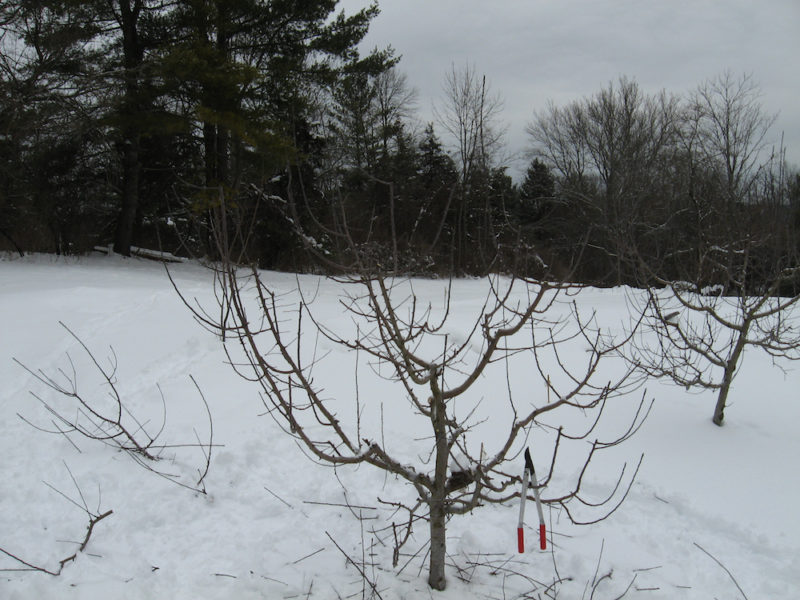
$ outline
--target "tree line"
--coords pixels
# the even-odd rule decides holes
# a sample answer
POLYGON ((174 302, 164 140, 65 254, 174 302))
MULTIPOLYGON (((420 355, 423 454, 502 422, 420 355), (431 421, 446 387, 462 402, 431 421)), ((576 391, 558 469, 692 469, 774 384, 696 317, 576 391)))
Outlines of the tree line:
POLYGON ((623 78, 588 97, 538 112, 528 126, 530 161, 524 180, 517 185, 509 175, 501 119, 502 101, 473 67, 455 68, 445 75, 435 122, 419 128, 415 95, 390 47, 361 54, 358 47, 378 11, 376 5, 349 16, 336 11, 336 0, 310 2, 194 0, 39 1, 3 4, 0 77, 0 244, 7 250, 79 253, 112 242, 117 253, 129 254, 132 246, 158 247, 177 253, 214 257, 220 212, 225 214, 225 236, 238 245, 240 258, 263 267, 298 270, 329 269, 357 258, 387 272, 473 274, 503 271, 533 275, 550 274, 599 285, 646 284, 660 278, 723 286, 730 269, 742 268, 756 287, 778 266, 791 264, 798 249, 800 178, 786 168, 782 149, 769 138, 774 119, 761 110, 758 88, 750 77, 723 73, 683 96, 644 93, 634 81, 623 78))
POLYGON ((747 279, 752 292, 767 283, 782 269, 797 264, 800 178, 786 167, 783 147, 770 139, 774 118, 762 111, 760 91, 750 76, 727 72, 704 82, 686 96, 643 93, 635 82, 623 78, 594 95, 562 107, 550 106, 527 127, 538 157, 557 175, 556 193, 542 203, 547 214, 558 226, 548 228, 557 253, 574 259, 568 248, 579 248, 583 277, 589 281, 611 284, 632 283, 648 285, 662 279, 692 282, 702 289, 713 285, 728 288, 732 276, 747 279), (574 244, 582 235, 586 244, 574 244))

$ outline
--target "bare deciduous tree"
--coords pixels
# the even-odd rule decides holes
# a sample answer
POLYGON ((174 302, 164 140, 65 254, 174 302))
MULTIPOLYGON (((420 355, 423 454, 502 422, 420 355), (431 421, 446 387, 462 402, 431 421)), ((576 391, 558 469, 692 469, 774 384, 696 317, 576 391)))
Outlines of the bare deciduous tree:
POLYGON ((457 163, 464 181, 468 181, 474 169, 488 167, 505 132, 498 122, 503 103, 500 96, 491 92, 485 76, 478 76, 474 66, 467 66, 458 70, 453 63, 443 85, 444 97, 442 107, 435 112, 438 121, 456 142, 457 163))
POLYGON ((417 99, 417 91, 408 84, 407 77, 394 67, 375 75, 359 72, 348 75, 333 91, 326 117, 330 147, 325 157, 340 170, 347 167, 375 176, 379 174, 379 161, 387 159, 396 148, 397 136, 401 135, 412 118, 417 99))
POLYGON ((492 216, 491 198, 488 189, 491 169, 495 166, 505 131, 498 119, 503 106, 500 95, 492 92, 485 76, 479 76, 474 66, 466 66, 459 70, 453 65, 445 78, 443 89, 444 95, 441 108, 434 108, 434 115, 455 142, 456 163, 460 172, 460 184, 455 207, 454 224, 455 268, 462 269, 470 255, 479 255, 484 271, 493 261, 497 252, 497 243, 492 216))
POLYGON ((720 75, 701 84, 690 97, 689 110, 692 121, 696 122, 699 135, 699 150, 706 163, 718 172, 729 203, 740 202, 750 196, 759 173, 765 162, 763 154, 768 144, 768 133, 776 119, 775 115, 765 114, 760 101, 760 88, 749 74, 736 78, 729 70, 720 75))
POLYGON ((384 274, 378 266, 362 261, 357 252, 348 276, 338 279, 343 313, 335 316, 317 314, 311 293, 299 283, 292 292, 278 292, 269 285, 268 276, 254 268, 239 267, 223 250, 223 260, 213 267, 219 306, 204 310, 183 299, 199 321, 231 342, 238 341, 238 350, 225 343, 231 363, 240 375, 260 386, 268 411, 290 436, 294 436, 312 459, 330 466, 368 464, 395 475, 413 488, 417 500, 400 500, 390 503, 409 517, 390 529, 400 547, 409 538, 410 530, 421 517, 429 522, 429 585, 435 589, 445 589, 446 523, 451 516, 465 514, 486 503, 506 502, 518 495, 519 474, 508 463, 519 456, 529 436, 547 449, 536 458, 551 465, 539 486, 550 494, 544 501, 564 508, 574 522, 596 522, 614 511, 624 499, 635 475, 623 470, 608 496, 591 502, 583 499, 582 482, 596 453, 627 440, 645 417, 644 397, 636 403, 629 427, 604 441, 593 436, 607 401, 633 389, 629 370, 601 382, 600 364, 625 341, 614 341, 599 332, 593 320, 564 299, 579 291, 579 286, 499 277, 486 278, 486 298, 477 314, 455 316, 453 282, 445 286, 440 303, 418 296, 414 282, 384 274), (324 363, 319 340, 353 352, 357 362, 366 355, 376 382, 368 388, 358 367, 343 399, 328 387, 350 379, 338 365, 330 382, 319 375, 324 363), (414 451, 403 451, 384 437, 382 407, 385 402, 424 429, 404 439, 414 451), (559 472, 562 444, 590 440, 575 480, 565 483, 559 472), (571 431, 558 421, 563 412, 590 413, 590 421, 583 431, 571 431), (387 381, 386 397, 363 399, 387 381), (512 373, 529 376, 522 388, 512 373), (491 406, 488 413, 481 407, 481 394, 491 406), (590 507, 592 514, 586 518, 578 507, 590 507), (405 535, 396 532, 405 525, 405 535))
POLYGON ((51 417, 51 429, 39 426, 22 417, 29 424, 40 431, 64 436, 74 447, 75 443, 69 436, 74 433, 91 440, 95 440, 126 452, 136 463, 151 472, 179 486, 205 494, 206 490, 204 481, 210 468, 213 446, 213 421, 208 404, 199 386, 192 376, 192 381, 199 394, 208 418, 208 443, 202 443, 196 431, 197 443, 179 444, 165 444, 159 441, 166 425, 166 403, 159 387, 161 396, 162 416, 156 431, 149 430, 148 424, 134 414, 120 392, 117 380, 117 357, 111 347, 107 366, 102 364, 86 344, 72 331, 64 323, 60 323, 81 349, 90 378, 94 376, 104 394, 88 393, 79 386, 78 375, 79 369, 69 352, 66 356, 68 366, 58 368, 55 373, 49 374, 43 370, 33 370, 15 358, 14 361, 36 379, 45 389, 46 394, 30 391, 31 395, 39 401, 51 417), (205 462, 198 470, 199 479, 194 483, 185 483, 179 475, 154 468, 152 464, 162 458, 165 449, 200 448, 205 462), (47 397, 48 392, 61 400, 56 402, 47 397))
POLYGON ((396 66, 376 76, 374 85, 375 91, 375 107, 380 124, 380 134, 384 156, 389 155, 389 145, 392 137, 401 131, 404 122, 408 122, 413 118, 418 96, 416 88, 410 87, 405 74, 398 71, 396 66))
POLYGON ((702 263, 713 263, 726 278, 715 286, 702 288, 692 283, 660 280, 664 289, 647 289, 648 304, 646 325, 628 347, 631 363, 650 375, 669 378, 688 389, 694 387, 718 391, 712 419, 716 425, 722 426, 730 389, 748 347, 759 348, 774 357, 800 358, 800 323, 791 312, 800 299, 800 294, 781 296, 781 287, 797 279, 800 269, 796 264, 777 268, 770 278, 757 287, 747 281, 751 277, 750 246, 737 249, 715 247, 709 249, 702 263), (738 266, 728 260, 736 256, 738 266))

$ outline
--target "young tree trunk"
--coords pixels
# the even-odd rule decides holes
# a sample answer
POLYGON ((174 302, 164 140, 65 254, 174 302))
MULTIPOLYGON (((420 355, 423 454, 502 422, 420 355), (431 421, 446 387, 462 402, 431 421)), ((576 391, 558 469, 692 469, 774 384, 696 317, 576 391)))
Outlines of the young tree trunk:
POLYGON ((440 495, 438 491, 431 497, 430 514, 430 557, 428 582, 431 588, 440 591, 444 590, 446 586, 445 571, 446 545, 446 516, 444 492, 440 495))
POLYGON ((745 345, 749 329, 750 320, 745 320, 730 358, 726 365, 715 408, 712 420, 717 426, 722 426, 724 419, 724 412, 730 387, 734 377, 738 363, 745 345))
POLYGON ((732 378, 728 376, 727 369, 719 392, 712 419, 713 423, 718 426, 722 426, 724 418, 724 410, 726 406, 727 398, 732 378))
POLYGON ((433 427, 436 446, 436 455, 434 479, 430 502, 430 547, 429 584, 431 588, 441 591, 446 588, 445 571, 446 545, 446 516, 447 512, 446 501, 447 471, 449 456, 449 450, 446 426, 445 404, 434 381, 433 392, 431 399, 431 419, 433 427))

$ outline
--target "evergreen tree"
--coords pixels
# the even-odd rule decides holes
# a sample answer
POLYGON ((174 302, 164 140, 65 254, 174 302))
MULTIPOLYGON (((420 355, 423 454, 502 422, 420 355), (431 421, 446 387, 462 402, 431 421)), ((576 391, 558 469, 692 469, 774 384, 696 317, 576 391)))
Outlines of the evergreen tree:
MULTIPOLYGON (((209 187, 234 184, 252 162, 253 154, 271 154, 272 169, 283 168, 292 155, 292 123, 303 120, 309 105, 308 91, 316 86, 333 82, 345 67, 362 62, 355 47, 366 33, 370 21, 378 12, 374 6, 347 17, 342 13, 331 19, 337 1, 319 0, 301 3, 284 1, 260 2, 253 0, 194 0, 182 6, 175 15, 177 43, 169 49, 164 59, 168 66, 168 76, 175 81, 190 109, 188 116, 196 118, 202 133, 205 161, 204 184, 209 187)), ((376 53, 385 59, 386 53, 376 53)))
POLYGON ((534 158, 528 167, 525 178, 520 187, 520 202, 518 210, 518 218, 522 224, 529 223, 541 217, 546 203, 555 196, 555 179, 547 166, 537 158, 534 158))
POLYGON ((555 179, 546 165, 537 158, 534 158, 527 169, 525 178, 520 188, 521 197, 527 199, 533 200, 553 197, 555 190, 555 179))
POLYGON ((420 208, 418 229, 427 246, 430 253, 447 256, 447 248, 452 242, 455 213, 453 200, 458 182, 458 170, 452 158, 443 150, 443 146, 435 132, 433 123, 429 123, 425 129, 419 147, 418 191, 420 208))
MULTIPOLYGON (((301 3, 285 1, 261 2, 254 0, 194 0, 180 6, 173 17, 176 43, 169 47, 162 60, 166 82, 174 82, 190 132, 199 132, 199 137, 193 140, 201 146, 202 166, 194 183, 202 190, 190 196, 195 213, 208 217, 224 197, 241 208, 264 200, 261 194, 253 194, 253 186, 263 189, 290 166, 312 159, 298 147, 296 133, 301 130, 309 134, 315 95, 348 73, 377 67, 391 60, 391 51, 375 52, 362 59, 356 48, 377 12, 376 5, 349 16, 333 14, 337 1, 319 0, 301 3)), ((303 181, 304 191, 313 189, 315 181, 303 181)), ((313 172, 301 168, 295 175, 311 176, 313 172)))
POLYGON ((422 140, 419 145, 420 155, 420 167, 419 176, 423 184, 424 189, 429 192, 444 187, 450 187, 456 183, 458 174, 454 161, 443 149, 441 142, 435 132, 433 123, 428 123, 424 131, 422 140))

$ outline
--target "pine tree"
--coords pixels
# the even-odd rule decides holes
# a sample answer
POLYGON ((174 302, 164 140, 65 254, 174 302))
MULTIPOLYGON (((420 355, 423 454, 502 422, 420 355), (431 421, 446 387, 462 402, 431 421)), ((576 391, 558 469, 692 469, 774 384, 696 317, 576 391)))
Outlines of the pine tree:
POLYGON ((525 178, 519 188, 519 199, 514 209, 515 216, 521 227, 525 228, 532 225, 539 221, 552 209, 555 193, 555 178, 548 167, 537 158, 533 158, 527 170, 525 178))
POLYGON ((419 147, 419 165, 417 175, 417 190, 419 207, 417 229, 419 239, 424 241, 431 256, 443 259, 449 255, 449 248, 451 244, 455 218, 453 201, 458 183, 458 170, 452 158, 444 151, 441 143, 435 132, 433 123, 429 123, 425 129, 419 147))
POLYGON ((546 199, 552 198, 555 193, 555 179, 547 166, 537 158, 534 158, 527 169, 525 178, 520 188, 520 193, 522 201, 527 205, 534 207, 546 199))
POLYGON ((422 140, 419 145, 420 153, 420 169, 419 176, 425 189, 430 192, 445 187, 449 187, 455 184, 458 176, 456 167, 454 162, 444 150, 442 145, 434 130, 434 124, 429 122, 424 131, 422 140))
MULTIPOLYGON (((256 198, 252 186, 262 189, 271 181, 285 173, 289 164, 299 168, 296 175, 312 176, 314 171, 298 167, 306 160, 314 160, 298 144, 297 132, 314 135, 308 123, 315 121, 316 97, 348 73, 386 62, 392 56, 390 51, 376 51, 362 58, 356 49, 378 9, 373 5, 348 17, 342 12, 334 16, 336 0, 318 0, 300 3, 283 0, 264 3, 254 0, 194 0, 180 5, 173 16, 175 43, 167 48, 162 59, 165 81, 174 85, 189 132, 201 132, 190 142, 199 145, 202 163, 185 194, 194 212, 207 229, 211 211, 216 210, 222 200, 243 210, 255 210, 256 198)), ((303 181, 304 190, 314 190, 315 181, 303 181)))

